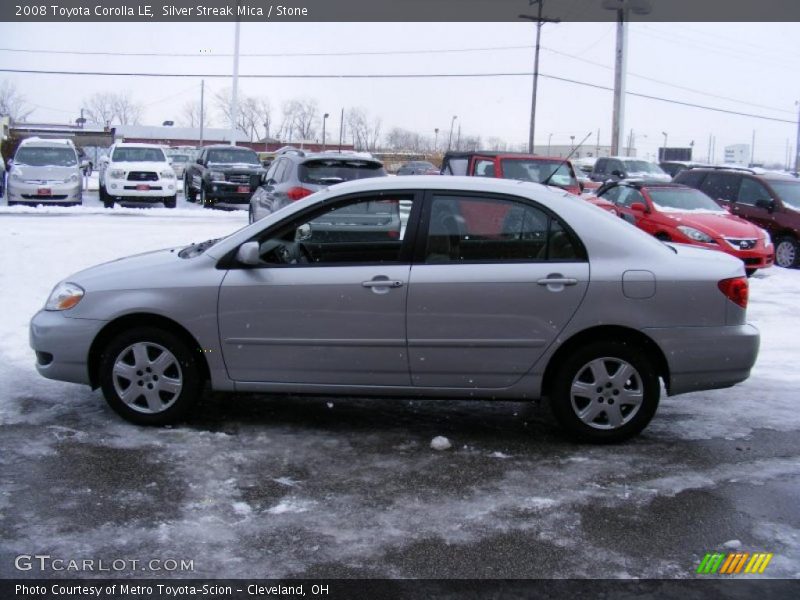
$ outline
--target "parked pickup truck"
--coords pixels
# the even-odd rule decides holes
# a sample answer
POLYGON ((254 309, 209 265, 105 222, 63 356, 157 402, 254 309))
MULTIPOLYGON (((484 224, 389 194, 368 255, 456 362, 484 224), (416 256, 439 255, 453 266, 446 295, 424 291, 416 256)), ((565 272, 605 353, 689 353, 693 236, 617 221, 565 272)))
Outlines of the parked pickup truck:
POLYGON ((261 176, 265 171, 255 151, 247 148, 225 145, 210 145, 202 148, 196 161, 187 165, 183 176, 184 193, 187 201, 194 202, 198 200, 207 208, 219 205, 237 205, 242 208, 248 208, 251 195, 259 185, 261 176))
POLYGON ((472 151, 470 152, 447 152, 444 157, 441 170, 441 175, 464 175, 524 180, 540 183, 548 180, 548 185, 560 187, 573 194, 580 195, 582 187, 576 177, 572 164, 560 158, 521 153, 488 151, 472 151))

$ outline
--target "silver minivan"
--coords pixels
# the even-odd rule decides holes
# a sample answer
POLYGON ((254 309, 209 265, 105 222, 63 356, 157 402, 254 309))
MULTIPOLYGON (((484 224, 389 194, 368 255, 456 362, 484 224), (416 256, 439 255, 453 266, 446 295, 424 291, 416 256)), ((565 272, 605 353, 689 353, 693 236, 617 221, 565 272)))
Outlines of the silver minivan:
POLYGON ((8 205, 21 204, 82 204, 82 173, 77 151, 70 140, 62 139, 43 139, 34 137, 23 140, 16 152, 7 177, 7 191, 8 205))

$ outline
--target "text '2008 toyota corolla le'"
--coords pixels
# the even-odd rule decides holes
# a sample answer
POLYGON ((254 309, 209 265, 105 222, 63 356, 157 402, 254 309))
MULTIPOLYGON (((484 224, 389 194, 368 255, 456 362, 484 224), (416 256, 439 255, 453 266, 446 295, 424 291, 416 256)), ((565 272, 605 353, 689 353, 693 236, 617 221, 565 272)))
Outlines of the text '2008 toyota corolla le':
POLYGON ((185 416, 208 379, 214 390, 440 398, 528 399, 548 397, 558 421, 571 433, 593 441, 619 441, 640 432, 656 413, 662 380, 669 395, 733 385, 747 378, 758 353, 759 333, 745 321, 748 289, 741 261, 719 252, 677 244, 665 244, 578 198, 529 182, 469 178, 417 176, 361 180, 329 187, 220 240, 139 255, 90 268, 61 281, 31 323, 30 334, 39 372, 46 377, 101 387, 111 407, 126 419, 141 424, 168 424, 185 416))

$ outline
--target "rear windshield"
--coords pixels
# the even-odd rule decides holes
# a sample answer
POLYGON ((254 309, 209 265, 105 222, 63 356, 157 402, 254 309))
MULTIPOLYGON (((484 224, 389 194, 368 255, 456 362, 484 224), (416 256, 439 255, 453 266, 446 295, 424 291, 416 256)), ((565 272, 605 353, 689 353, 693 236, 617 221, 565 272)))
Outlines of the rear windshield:
POLYGON ((245 149, 217 149, 208 151, 207 163, 220 164, 247 164, 260 165, 257 154, 253 151, 245 149))
POLYGON ((184 162, 188 162, 189 160, 189 156, 187 155, 182 155, 174 154, 170 156, 170 158, 171 162, 175 162, 177 163, 184 162))
POLYGON ((112 157, 113 162, 166 162, 165 156, 162 150, 158 148, 136 147, 119 147, 114 150, 112 157))
POLYGON ((300 181, 311 184, 324 185, 331 185, 352 180, 383 176, 387 174, 380 162, 361 160, 319 159, 305 162, 299 165, 298 173, 300 181))
POLYGON ((648 188, 648 192, 653 202, 660 210, 673 211, 696 211, 720 213, 726 213, 717 203, 704 193, 692 188, 648 188))
POLYGON ((548 184, 550 185, 566 187, 579 185, 569 164, 558 160, 504 159, 501 161, 503 177, 507 179, 516 179, 541 183, 549 179, 548 184))
POLYGON ((796 210, 800 210, 800 181, 796 182, 790 181, 780 181, 770 180, 769 183, 781 199, 784 204, 796 210))
POLYGON ((58 147, 23 147, 19 148, 15 156, 15 164, 31 166, 56 166, 69 167, 77 165, 77 159, 75 151, 70 148, 58 147))
POLYGON ((640 160, 623 160, 623 162, 627 171, 635 173, 644 173, 662 175, 666 174, 664 170, 656 164, 640 160))

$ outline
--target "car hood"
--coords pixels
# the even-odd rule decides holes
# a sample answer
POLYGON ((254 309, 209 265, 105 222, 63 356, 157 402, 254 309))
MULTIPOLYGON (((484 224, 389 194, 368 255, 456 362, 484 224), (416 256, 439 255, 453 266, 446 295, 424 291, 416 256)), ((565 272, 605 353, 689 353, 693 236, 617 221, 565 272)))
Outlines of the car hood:
POLYGON ((25 180, 46 180, 63 181, 73 175, 78 173, 78 167, 44 166, 15 165, 12 172, 16 174, 25 180))
POLYGON ((155 162, 151 161, 135 162, 119 161, 121 162, 114 162, 109 164, 109 169, 121 169, 127 172, 134 171, 150 171, 159 172, 166 169, 170 169, 171 167, 167 162, 155 162))
POLYGON ((180 248, 170 248, 120 258, 93 266, 73 274, 64 280, 78 284, 88 292, 95 290, 120 289, 127 289, 140 286, 140 281, 151 287, 159 271, 165 266, 170 266, 182 260, 178 255, 180 248))
POLYGON ((720 236, 738 238, 762 238, 765 236, 758 227, 743 219, 731 214, 695 212, 690 211, 682 212, 669 212, 662 213, 672 218, 680 224, 692 227, 714 236, 720 236))

